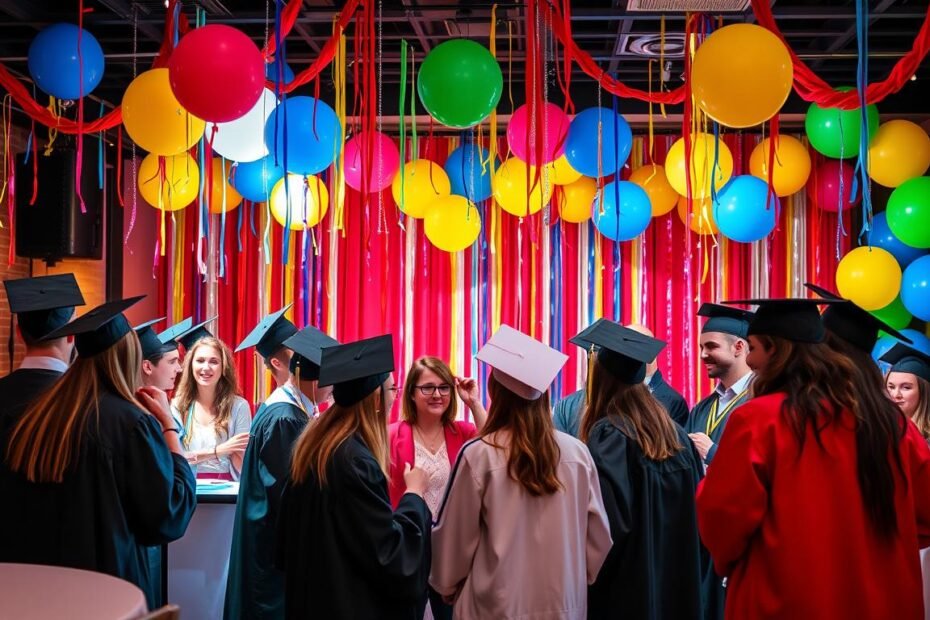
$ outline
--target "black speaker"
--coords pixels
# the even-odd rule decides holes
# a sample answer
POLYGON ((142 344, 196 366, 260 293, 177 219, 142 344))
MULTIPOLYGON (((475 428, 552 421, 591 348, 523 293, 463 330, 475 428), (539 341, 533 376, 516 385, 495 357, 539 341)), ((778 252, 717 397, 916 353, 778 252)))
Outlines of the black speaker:
MULTIPOLYGON (((16 168, 16 202, 15 225, 16 254, 21 257, 41 259, 51 263, 63 258, 79 258, 102 259, 104 243, 104 215, 107 202, 107 185, 113 185, 109 177, 103 191, 98 186, 97 144, 89 142, 83 150, 81 188, 85 209, 83 214, 75 185, 77 153, 74 149, 58 150, 46 157, 38 152, 37 196, 34 204, 30 205, 34 187, 33 160, 26 161, 26 154, 18 154, 16 168)), ((107 177, 113 176, 107 171, 107 177)))

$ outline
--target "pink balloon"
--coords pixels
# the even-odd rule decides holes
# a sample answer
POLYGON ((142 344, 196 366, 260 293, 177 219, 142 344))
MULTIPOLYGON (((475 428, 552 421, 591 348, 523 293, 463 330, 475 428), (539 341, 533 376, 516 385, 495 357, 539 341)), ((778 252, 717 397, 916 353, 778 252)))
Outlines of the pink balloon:
POLYGON ((262 53, 251 39, 241 31, 227 25, 215 24, 203 26, 191 31, 182 38, 171 56, 168 66, 171 89, 180 104, 192 115, 206 121, 227 122, 240 118, 250 111, 261 95, 265 84, 265 67, 262 53))
POLYGON ((849 209, 859 202, 861 195, 861 186, 857 190, 855 201, 850 202, 855 170, 853 166, 841 160, 826 159, 817 167, 811 175, 807 186, 809 198, 820 208, 826 211, 835 212, 839 211, 841 206, 843 210, 849 209), (840 186, 842 179, 842 198, 840 196, 840 186))
MULTIPOLYGON (((399 168, 399 150, 391 138, 380 132, 376 132, 372 144, 372 150, 369 156, 371 169, 369 173, 368 189, 369 193, 378 192, 390 186, 399 168)), ((345 179, 347 184, 358 191, 362 191, 363 170, 365 162, 363 149, 367 147, 368 137, 367 132, 361 132, 346 142, 344 149, 345 163, 345 179)))
MULTIPOLYGON (((548 163, 555 160, 563 154, 564 144, 570 124, 570 120, 560 107, 552 103, 546 103, 541 111, 536 112, 538 117, 533 124, 541 134, 543 163, 548 163)), ((530 111, 528 106, 524 104, 516 109, 511 117, 507 130, 507 137, 511 152, 519 159, 532 165, 537 165, 536 146, 536 135, 529 135, 529 148, 527 149, 527 138, 530 126, 530 111)))

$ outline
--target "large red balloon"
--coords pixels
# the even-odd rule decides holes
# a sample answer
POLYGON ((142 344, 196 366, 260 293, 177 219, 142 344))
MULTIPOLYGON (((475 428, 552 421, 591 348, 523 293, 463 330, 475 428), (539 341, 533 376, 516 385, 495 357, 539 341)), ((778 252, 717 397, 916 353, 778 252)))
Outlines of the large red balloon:
POLYGON ((849 209, 860 201, 862 191, 861 186, 857 189, 855 200, 850 200, 855 176, 855 170, 853 166, 843 161, 834 159, 825 159, 814 171, 809 178, 807 187, 809 196, 821 209, 832 212, 849 209), (842 198, 840 195, 841 185, 842 178, 842 198))
POLYGON ((184 108, 193 115, 206 121, 225 122, 234 120, 246 114, 260 98, 265 82, 265 69, 262 53, 251 39, 242 32, 230 26, 215 24, 197 28, 183 37, 172 54, 168 65, 170 85, 175 96, 184 108))

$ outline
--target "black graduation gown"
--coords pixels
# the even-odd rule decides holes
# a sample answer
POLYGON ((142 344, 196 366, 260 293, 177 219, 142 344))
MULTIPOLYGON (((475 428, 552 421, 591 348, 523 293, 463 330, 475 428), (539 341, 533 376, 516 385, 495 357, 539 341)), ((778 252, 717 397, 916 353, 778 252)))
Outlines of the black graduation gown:
POLYGON ((284 574, 274 564, 277 525, 282 492, 289 473, 293 445, 308 423, 308 415, 291 402, 276 402, 261 407, 254 419, 250 431, 250 440, 244 456, 234 526, 224 611, 224 618, 232 619, 284 618, 284 574))
MULTIPOLYGON (((63 566, 102 572, 128 580, 145 590, 150 606, 157 598, 150 580, 146 546, 161 545, 180 538, 185 531, 196 506, 195 480, 190 467, 183 457, 168 450, 157 421, 135 405, 109 392, 102 392, 99 401, 99 417, 93 413, 89 416, 76 462, 61 483, 32 483, 8 468, 5 457, 0 464, 0 491, 5 506, 16 508, 0 510, 0 562, 32 563, 63 566)), ((8 427, 0 433, 0 444, 5 452, 10 433, 8 427)))
POLYGON ((649 385, 654 397, 660 402, 675 422, 682 427, 686 424, 689 414, 689 409, 687 403, 682 395, 673 388, 665 381, 661 371, 657 370, 652 376, 649 385))
POLYGON ((602 493, 614 544, 596 580, 589 590, 589 619, 624 618, 639 620, 696 620, 702 617, 702 570, 705 554, 701 547, 697 527, 695 492, 703 474, 700 457, 682 428, 675 427, 684 450, 664 461, 654 461, 645 457, 640 446, 606 418, 595 425, 588 441, 588 446, 598 471, 602 493))
POLYGON ((287 618, 303 620, 313 618, 332 620, 378 619, 383 620, 415 620, 418 600, 426 590, 430 566, 430 511, 421 497, 409 493, 404 495, 395 512, 390 505, 386 478, 373 455, 357 436, 352 436, 336 449, 327 470, 327 484, 322 489, 313 475, 302 484, 287 486, 284 491, 279 526, 278 562, 285 572, 287 618))
POLYGON ((690 414, 685 429, 687 433, 704 433, 708 435, 714 444, 708 453, 705 463, 709 466, 713 459, 729 418, 730 413, 742 404, 747 401, 749 397, 748 392, 738 396, 728 403, 723 412, 725 414, 718 424, 708 428, 708 421, 719 396, 715 392, 695 405, 690 414))
POLYGON ((0 379, 0 432, 15 423, 28 406, 40 395, 49 388, 62 376, 61 372, 43 369, 19 369, 0 379))

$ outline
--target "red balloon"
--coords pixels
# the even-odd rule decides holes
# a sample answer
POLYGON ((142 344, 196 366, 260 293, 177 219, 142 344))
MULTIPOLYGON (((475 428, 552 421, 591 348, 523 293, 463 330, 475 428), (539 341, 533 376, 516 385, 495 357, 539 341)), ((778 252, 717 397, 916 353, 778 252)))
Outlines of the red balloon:
POLYGON ((182 106, 191 114, 206 121, 219 122, 228 122, 244 116, 251 109, 261 96, 265 81, 265 68, 262 53, 251 39, 244 33, 230 26, 215 24, 197 28, 183 37, 172 54, 168 65, 170 85, 174 94, 182 106))
POLYGON ((860 186, 857 190, 855 200, 851 202, 850 198, 854 181, 855 168, 844 161, 833 159, 826 159, 818 166, 810 176, 807 187, 809 197, 820 208, 826 211, 835 212, 839 211, 841 206, 843 210, 849 209, 859 202, 862 192, 860 186), (840 194, 840 188, 842 180, 842 200, 840 194))

